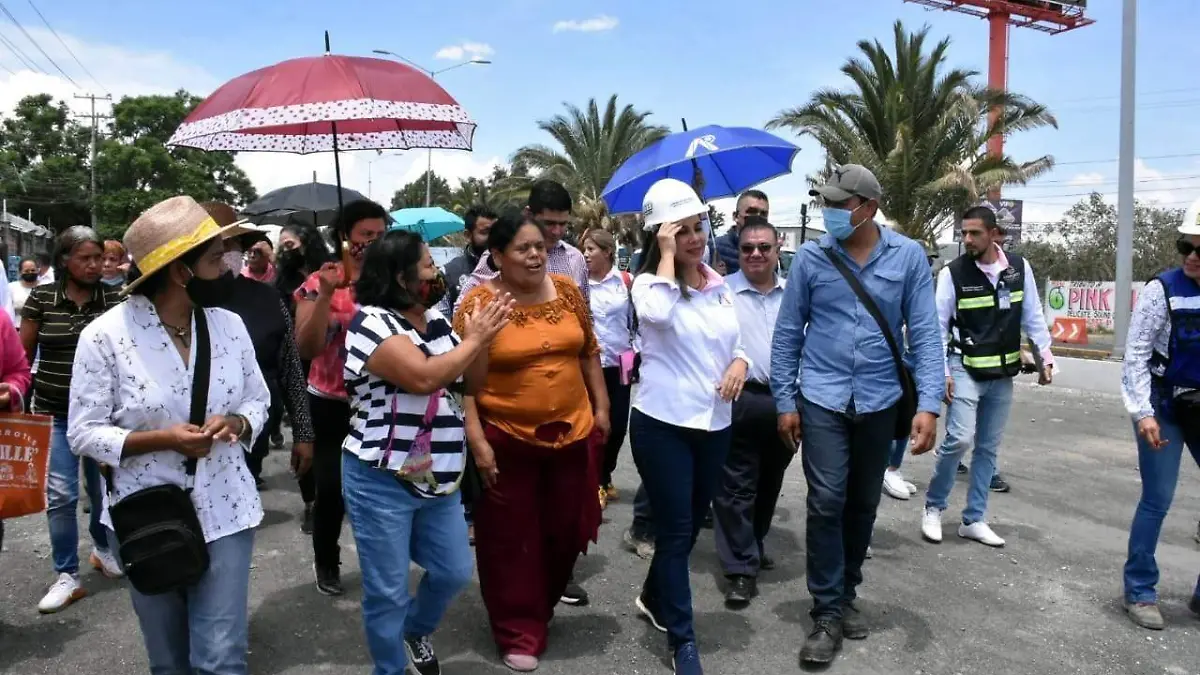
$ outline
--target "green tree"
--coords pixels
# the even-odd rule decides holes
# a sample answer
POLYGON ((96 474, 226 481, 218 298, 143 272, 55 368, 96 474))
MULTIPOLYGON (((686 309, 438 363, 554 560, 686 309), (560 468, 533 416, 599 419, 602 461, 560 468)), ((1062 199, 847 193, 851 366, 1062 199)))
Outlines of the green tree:
POLYGON ((26 97, 18 102, 12 114, 0 121, 0 196, 7 198, 9 211, 24 216, 31 211, 35 222, 58 228, 89 222, 89 176, 88 171, 89 131, 75 120, 64 102, 55 102, 48 93, 26 97))
POLYGON ((186 194, 200 201, 215 200, 241 206, 257 198, 257 193, 245 173, 234 164, 233 153, 206 152, 189 148, 168 148, 165 144, 175 130, 201 99, 184 91, 170 95, 127 97, 114 104, 111 132, 100 146, 97 158, 97 207, 98 219, 109 236, 120 234, 140 213, 159 201, 177 195, 186 194))
POLYGON ((597 199, 614 173, 629 157, 668 134, 666 127, 651 124, 647 121, 651 112, 637 110, 631 104, 619 107, 615 93, 602 111, 594 98, 590 99, 585 109, 565 103, 566 113, 538 122, 538 127, 552 137, 559 147, 536 144, 522 147, 513 156, 513 165, 525 168, 533 175, 511 179, 506 187, 510 192, 526 190, 534 178, 547 178, 559 181, 569 190, 575 199, 597 199))
MULTIPOLYGON (((1094 193, 1072 206, 1057 223, 1027 227, 1027 238, 1016 250, 1028 259, 1040 280, 1113 281, 1115 277, 1117 226, 1117 206, 1104 200, 1100 194, 1094 193)), ((1178 264, 1180 259, 1175 248, 1177 229, 1183 217, 1183 209, 1171 209, 1135 202, 1134 217, 1133 280, 1145 281, 1178 264)))
POLYGON ((987 154, 986 143, 992 137, 1058 124, 1047 108, 1023 96, 988 89, 976 83, 977 71, 947 67, 948 37, 927 50, 928 26, 910 34, 899 21, 894 24, 893 54, 878 41, 859 41, 859 56, 848 59, 841 70, 854 84, 849 90, 822 89, 813 93, 806 105, 783 111, 769 122, 768 128, 788 128, 802 136, 811 136, 823 147, 828 161, 824 171, 809 180, 822 181, 834 164, 859 163, 873 171, 883 187, 882 212, 908 236, 931 243, 952 223, 953 216, 995 187, 1023 184, 1053 167, 1053 157, 1045 156, 1026 162, 987 154), (993 107, 1001 111, 996 120, 988 119, 993 107))
MULTIPOLYGON (((421 207, 425 206, 426 188, 426 172, 423 172, 417 179, 405 185, 394 193, 390 206, 391 211, 407 208, 421 207)), ((450 209, 453 203, 452 191, 447 180, 433 172, 431 176, 430 191, 431 198, 430 205, 450 209)))

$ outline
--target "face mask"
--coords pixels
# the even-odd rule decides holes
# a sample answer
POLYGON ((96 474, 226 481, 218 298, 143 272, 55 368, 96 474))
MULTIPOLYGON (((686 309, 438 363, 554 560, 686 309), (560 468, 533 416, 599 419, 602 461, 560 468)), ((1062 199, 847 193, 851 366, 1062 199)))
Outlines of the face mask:
POLYGON ((102 278, 101 281, 104 284, 108 286, 113 287, 122 285, 125 281, 123 277, 114 277, 116 278, 108 279, 102 278))
POLYGON ((361 263, 363 261, 368 243, 351 242, 347 241, 345 245, 348 253, 351 258, 357 262, 361 263))
POLYGON ((283 270, 292 270, 299 269, 304 262, 303 255, 298 248, 283 249, 276 254, 276 266, 283 270))
POLYGON ((826 208, 822 208, 823 222, 826 231, 840 241, 846 240, 853 234, 857 227, 856 225, 852 224, 852 216, 854 211, 845 209, 826 208))
POLYGON ((228 251, 223 254, 222 260, 224 268, 234 275, 240 275, 244 266, 244 254, 239 251, 228 251))
POLYGON ((37 272, 32 272, 28 273, 23 273, 20 278, 27 283, 31 283, 36 282, 39 277, 37 272))
POLYGON ((443 274, 439 271, 436 278, 429 280, 422 280, 418 288, 417 293, 418 299, 424 307, 431 308, 435 306, 445 297, 447 290, 447 285, 443 274))
POLYGON ((193 275, 185 286, 187 295, 196 306, 204 308, 218 307, 226 301, 232 294, 235 277, 231 272, 226 272, 215 279, 203 279, 193 275))

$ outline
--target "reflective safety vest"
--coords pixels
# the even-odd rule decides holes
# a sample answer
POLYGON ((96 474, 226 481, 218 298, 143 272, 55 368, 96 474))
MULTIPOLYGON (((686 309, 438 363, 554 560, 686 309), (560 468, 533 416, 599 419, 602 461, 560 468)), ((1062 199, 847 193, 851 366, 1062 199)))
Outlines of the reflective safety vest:
POLYGON ((950 322, 951 338, 949 345, 951 352, 961 353, 964 368, 975 380, 986 380, 1017 376, 1021 367, 1021 324, 1024 295, 1025 263, 1017 254, 1007 253, 1009 265, 1000 275, 995 287, 971 257, 964 255, 954 260, 948 265, 954 286, 956 299, 956 311, 950 322))
POLYGON ((1163 287, 1167 304, 1171 330, 1167 355, 1154 350, 1150 358, 1150 370, 1160 388, 1161 403, 1169 408, 1176 389, 1200 389, 1200 284, 1185 275, 1179 267, 1163 273, 1157 280, 1163 287))

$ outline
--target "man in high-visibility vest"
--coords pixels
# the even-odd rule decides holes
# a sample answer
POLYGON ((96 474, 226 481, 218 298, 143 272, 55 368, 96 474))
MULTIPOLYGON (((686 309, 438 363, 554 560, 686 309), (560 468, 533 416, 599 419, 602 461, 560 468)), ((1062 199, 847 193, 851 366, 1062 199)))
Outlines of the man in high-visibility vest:
POLYGON ((1039 351, 1044 364, 1038 384, 1049 385, 1054 370, 1050 336, 1042 311, 1032 267, 1023 258, 1000 247, 1004 235, 990 207, 972 207, 963 216, 963 254, 940 271, 936 288, 936 301, 947 357, 947 396, 949 400, 945 438, 939 449, 935 471, 928 487, 921 531, 927 542, 940 543, 942 539, 942 514, 946 507, 960 459, 968 449, 973 449, 967 503, 958 532, 959 536, 998 548, 1006 543, 985 522, 989 488, 995 473, 996 459, 1012 402, 1013 378, 1021 372, 1022 330, 1028 335, 1039 351))

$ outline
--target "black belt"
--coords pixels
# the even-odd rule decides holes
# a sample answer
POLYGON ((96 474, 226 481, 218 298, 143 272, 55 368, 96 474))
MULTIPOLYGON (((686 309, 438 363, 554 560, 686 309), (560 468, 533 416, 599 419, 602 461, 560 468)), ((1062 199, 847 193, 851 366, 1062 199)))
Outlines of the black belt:
POLYGON ((744 382, 743 390, 749 392, 770 395, 772 394, 769 384, 764 383, 752 380, 748 380, 744 382))

